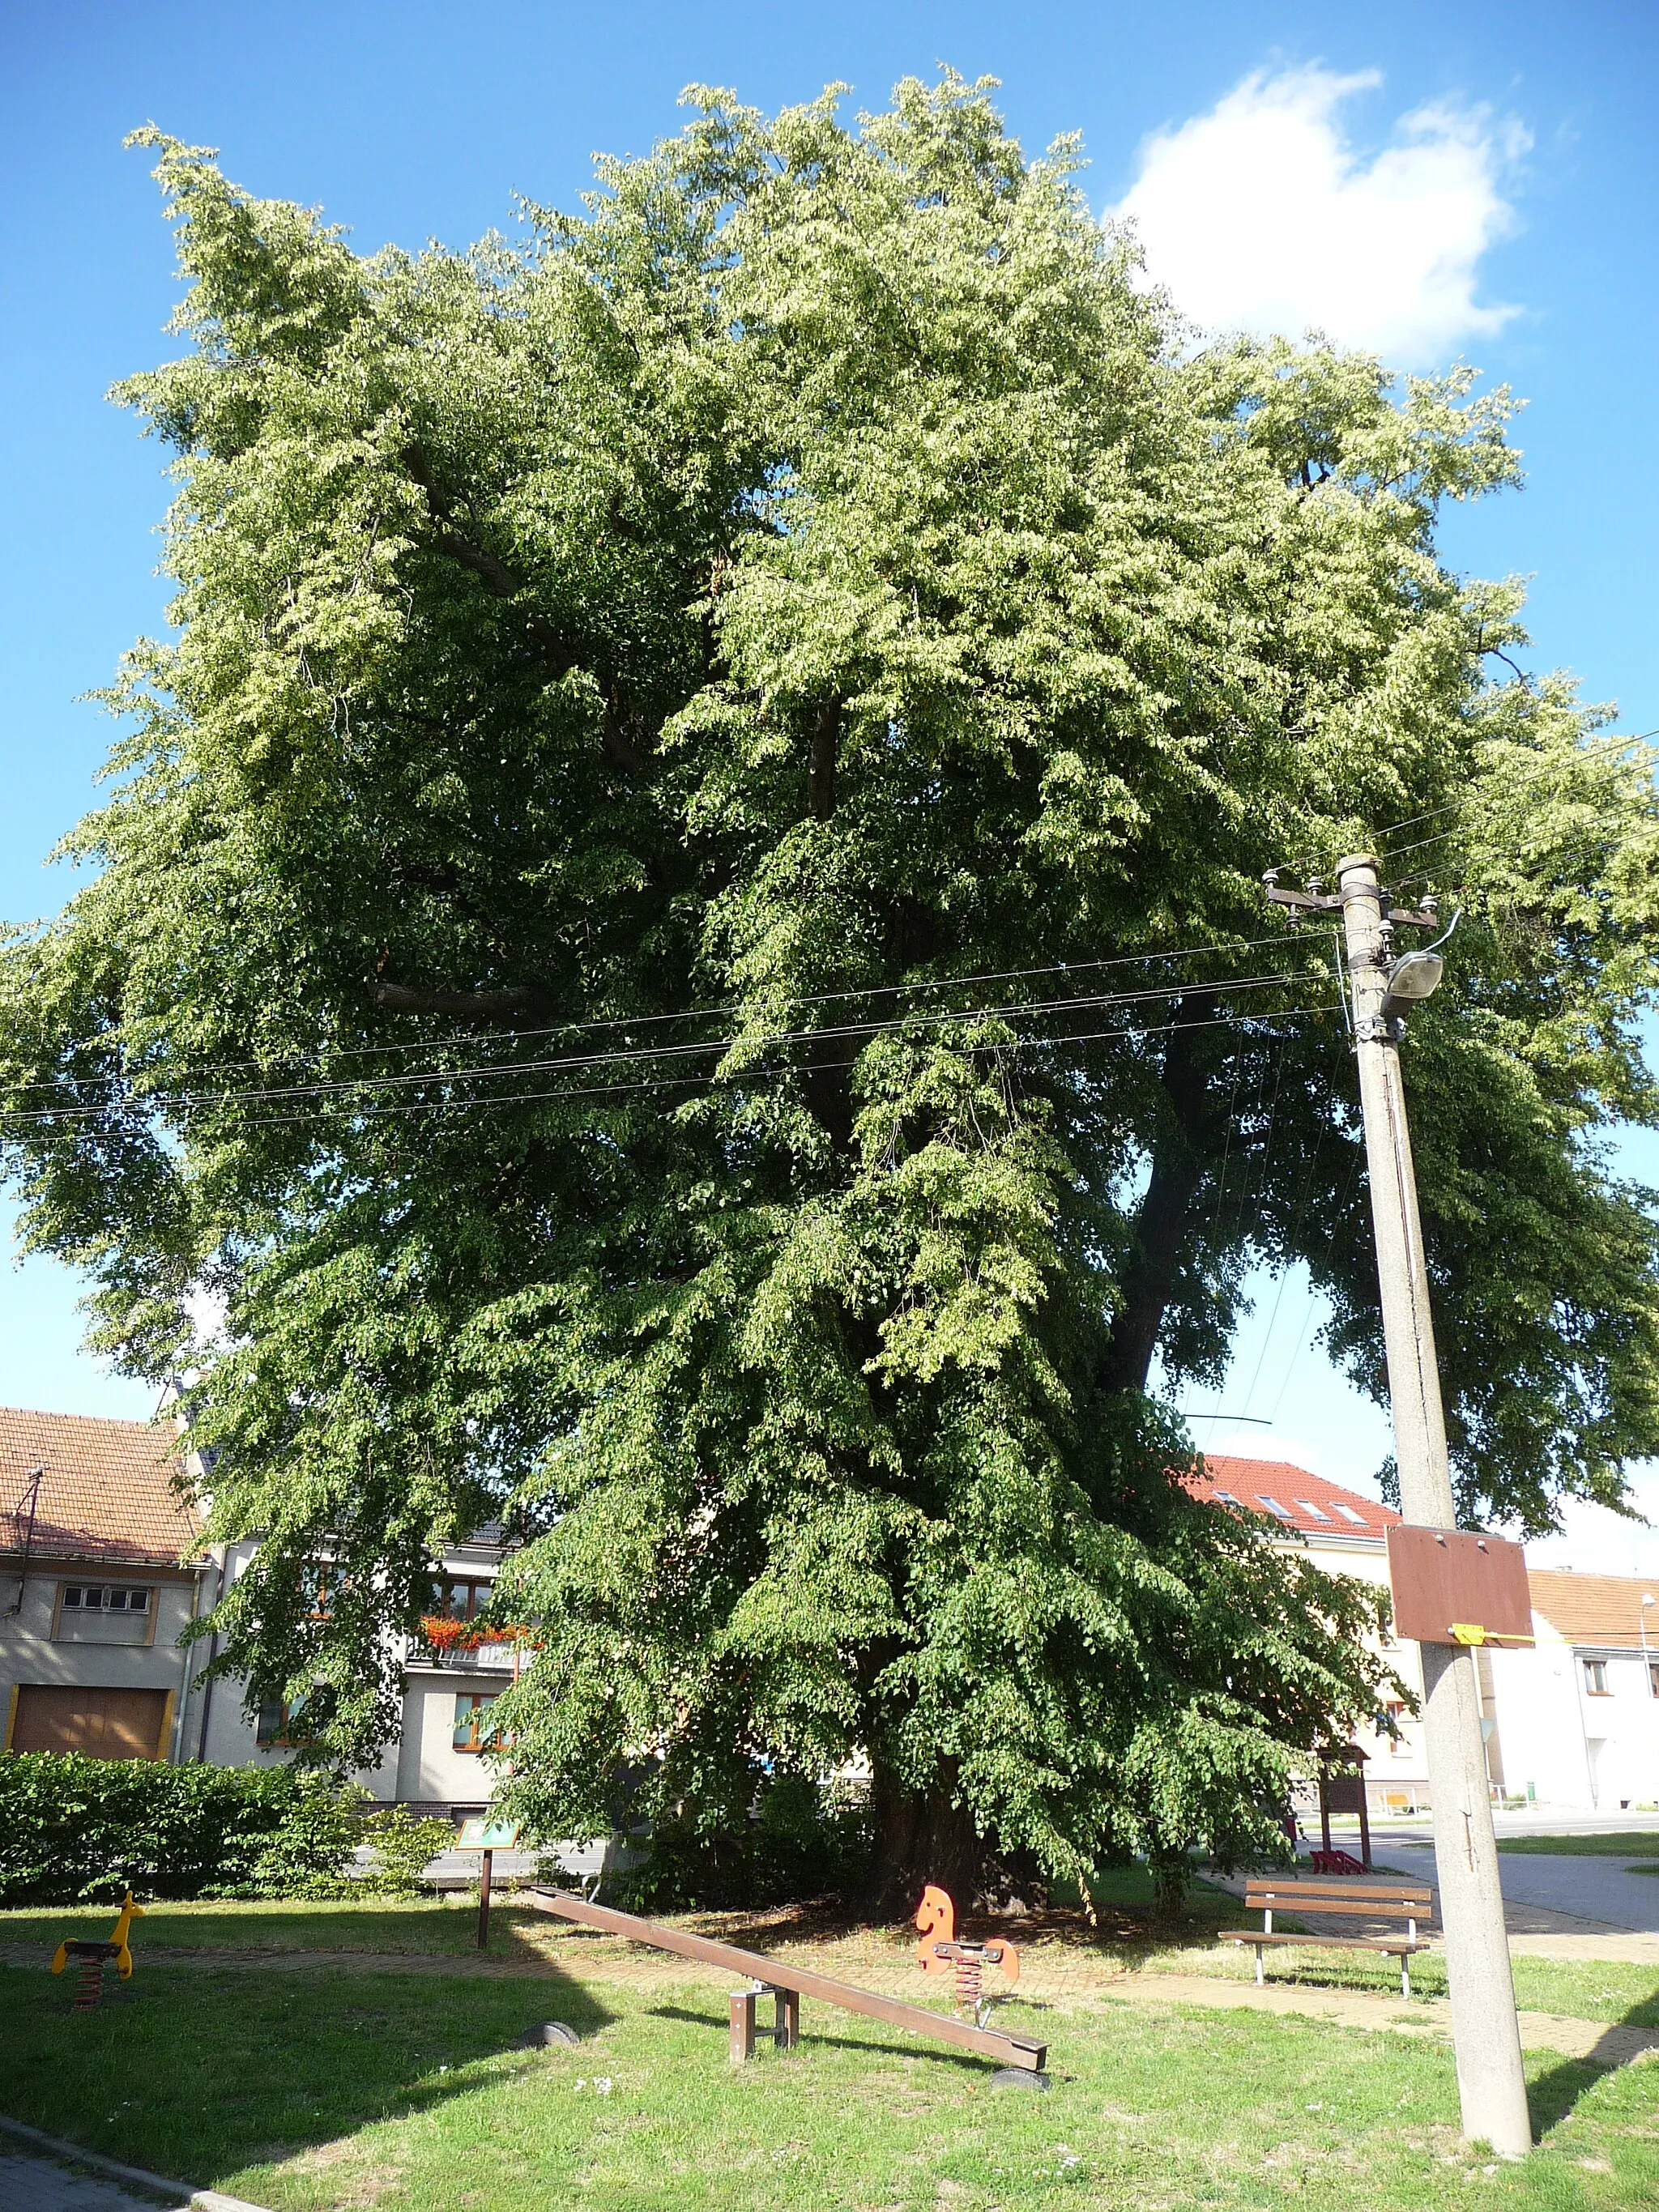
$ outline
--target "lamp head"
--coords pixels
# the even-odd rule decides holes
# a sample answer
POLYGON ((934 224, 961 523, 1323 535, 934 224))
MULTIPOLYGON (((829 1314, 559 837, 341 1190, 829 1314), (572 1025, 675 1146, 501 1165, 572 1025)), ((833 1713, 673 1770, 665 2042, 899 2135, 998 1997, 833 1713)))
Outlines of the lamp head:
POLYGON ((1426 951, 1413 951, 1395 961, 1389 970, 1386 986, 1388 996, 1393 1000, 1415 1001, 1427 999, 1438 986, 1443 975, 1444 962, 1439 954, 1426 951))

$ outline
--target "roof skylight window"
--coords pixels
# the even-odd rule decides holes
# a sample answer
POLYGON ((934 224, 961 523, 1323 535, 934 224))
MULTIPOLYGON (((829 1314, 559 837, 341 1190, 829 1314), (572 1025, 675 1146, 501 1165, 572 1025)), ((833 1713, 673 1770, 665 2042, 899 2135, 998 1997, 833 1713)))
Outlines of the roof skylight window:
POLYGON ((1274 1516, 1287 1522, 1292 1521, 1294 1517, 1286 1507, 1274 1498, 1264 1493, 1257 1493, 1258 1502, 1274 1516))
POLYGON ((1334 1501, 1336 1511, 1355 1526, 1366 1527, 1367 1523, 1364 1516, 1353 1508, 1344 1504, 1334 1501))
POLYGON ((1297 1498, 1294 1502, 1297 1506, 1316 1520, 1328 1522, 1331 1517, 1321 1507, 1304 1498, 1297 1498))

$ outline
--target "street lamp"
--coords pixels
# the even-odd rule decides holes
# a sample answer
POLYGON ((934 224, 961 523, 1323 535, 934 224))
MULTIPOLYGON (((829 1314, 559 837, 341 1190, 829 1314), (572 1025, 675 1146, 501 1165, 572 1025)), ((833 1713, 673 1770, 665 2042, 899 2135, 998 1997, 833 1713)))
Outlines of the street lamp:
POLYGON ((1649 1684, 1650 1694, 1659 1694, 1659 1689, 1656 1689, 1647 1636, 1647 1611, 1658 1601, 1653 1594, 1644 1594, 1638 1611, 1638 1622, 1644 1660, 1649 1670, 1649 1684))
POLYGON ((1458 908, 1447 929, 1428 946, 1411 951, 1394 961, 1386 974, 1385 994, 1387 1001, 1419 1002, 1431 995, 1443 979, 1445 963, 1438 948, 1449 941, 1462 917, 1462 909, 1458 908))

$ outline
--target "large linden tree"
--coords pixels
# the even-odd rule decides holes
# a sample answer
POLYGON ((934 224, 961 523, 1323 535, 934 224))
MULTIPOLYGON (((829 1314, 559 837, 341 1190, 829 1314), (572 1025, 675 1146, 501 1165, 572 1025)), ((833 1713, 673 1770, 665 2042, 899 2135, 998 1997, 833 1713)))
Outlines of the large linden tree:
POLYGON ((537 1639, 507 1717, 515 1805, 549 1837, 596 1832, 632 1812, 729 1833, 780 1778, 868 1772, 877 1903, 1005 1870, 1079 1878, 1110 1853, 1270 1849, 1291 1771, 1376 1705, 1375 1601, 1181 1486, 1193 1453, 1173 1394, 1218 1376, 1251 1274, 1304 1263, 1329 1306, 1328 1348, 1374 1394, 1383 1389, 1355 1080, 1328 931, 1285 934, 1258 880, 1274 864, 1300 881, 1380 842, 1395 890, 1464 907, 1446 981, 1405 1045, 1456 1473, 1467 1512, 1546 1528, 1564 1495, 1619 1500, 1624 1461, 1659 1449, 1654 1218, 1606 1152, 1610 1125, 1656 1113, 1637 1026, 1656 985, 1652 765, 1552 682, 1516 676, 1518 592, 1449 574, 1434 551, 1437 507, 1514 481, 1505 398, 1307 345, 1200 344, 1085 204, 1070 143, 1028 161, 979 87, 948 76, 848 125, 835 94, 772 118, 696 91, 689 127, 641 161, 605 163, 581 216, 526 208, 521 241, 362 257, 311 213, 236 188, 206 153, 149 135, 186 282, 179 357, 121 391, 175 457, 173 637, 136 647, 111 697, 124 722, 108 800, 68 842, 88 874, 60 916, 4 953, 3 1125, 32 1240, 95 1278, 95 1339, 139 1375, 192 1368, 189 1413, 214 1462, 213 1531, 264 1542, 213 1618, 223 1668, 306 1707, 316 1749, 356 1759, 396 1725, 400 1641, 429 1610, 442 1544, 495 1517, 520 1540, 495 1611, 537 1639))

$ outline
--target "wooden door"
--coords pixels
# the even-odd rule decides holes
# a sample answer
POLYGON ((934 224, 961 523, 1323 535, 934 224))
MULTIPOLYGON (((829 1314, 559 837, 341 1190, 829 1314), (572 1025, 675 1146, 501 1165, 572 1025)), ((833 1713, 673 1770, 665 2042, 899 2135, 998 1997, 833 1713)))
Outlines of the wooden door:
POLYGON ((11 1746, 14 1752, 78 1752, 95 1758, 155 1759, 164 1753, 161 1740, 167 1693, 158 1688, 111 1688, 23 1685, 19 1691, 11 1746))

